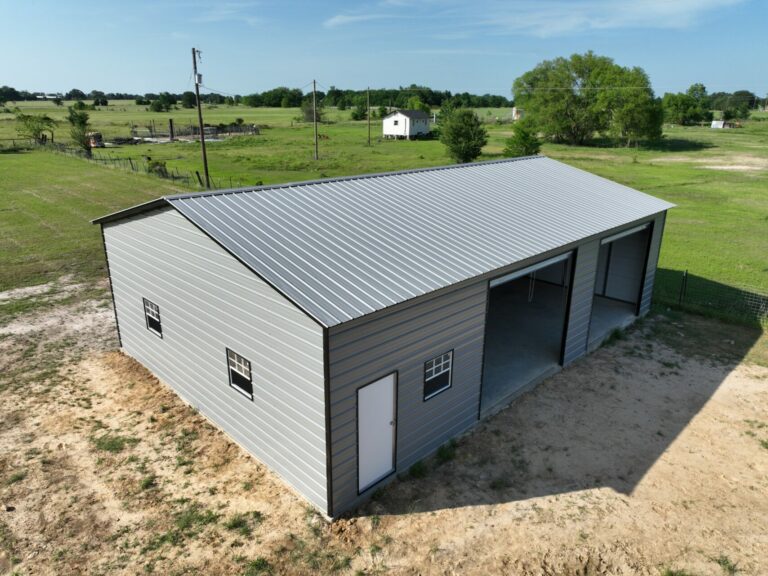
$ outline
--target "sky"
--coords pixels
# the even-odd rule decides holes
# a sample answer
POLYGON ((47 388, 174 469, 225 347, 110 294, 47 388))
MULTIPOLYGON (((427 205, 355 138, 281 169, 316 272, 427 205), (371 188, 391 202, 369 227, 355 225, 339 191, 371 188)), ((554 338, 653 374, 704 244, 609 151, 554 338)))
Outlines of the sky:
POLYGON ((70 2, 63 0, 0 0, 3 28, 0 38, 0 83, 29 91, 65 92, 72 88, 132 93, 191 90, 191 47, 202 50, 203 85, 223 94, 247 94, 281 86, 306 89, 315 78, 320 89, 407 86, 414 83, 452 92, 489 93, 509 96, 513 80, 543 60, 592 50, 625 66, 640 66, 649 74, 656 93, 684 91, 692 83, 703 82, 710 92, 749 89, 762 98, 768 93, 768 0, 378 0, 341 1, 247 0, 230 2, 181 0, 70 2))

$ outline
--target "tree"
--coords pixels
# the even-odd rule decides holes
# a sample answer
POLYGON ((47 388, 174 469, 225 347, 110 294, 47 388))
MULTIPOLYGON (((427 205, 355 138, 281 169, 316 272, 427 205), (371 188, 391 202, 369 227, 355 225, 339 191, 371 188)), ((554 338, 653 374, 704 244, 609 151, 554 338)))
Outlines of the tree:
POLYGON ((505 141, 505 147, 502 153, 504 157, 514 157, 529 156, 538 154, 540 150, 541 144, 536 135, 530 128, 525 121, 519 121, 514 125, 512 136, 505 141))
POLYGON ((666 122, 683 125, 694 125, 703 122, 711 121, 712 117, 712 113, 707 109, 693 96, 688 93, 665 93, 662 99, 663 117, 666 122))
POLYGON ((641 68, 636 67, 631 69, 615 66, 607 70, 603 81, 609 86, 598 93, 597 104, 609 112, 608 123, 604 134, 627 146, 638 143, 641 139, 656 140, 662 136, 663 114, 660 101, 655 98, 648 76, 641 68))
POLYGON ((52 101, 58 107, 59 107, 63 106, 63 102, 62 98, 58 97, 54 97, 52 101))
POLYGON ((406 108, 412 110, 419 110, 423 111, 428 114, 430 114, 431 110, 429 105, 424 103, 418 96, 413 96, 408 99, 407 103, 406 108))
POLYGON ((709 98, 706 87, 700 83, 695 83, 688 88, 686 94, 695 100, 699 105, 703 109, 708 109, 710 105, 709 98))
POLYGON ((17 124, 16 131, 20 136, 32 139, 38 144, 42 144, 46 142, 47 138, 46 132, 50 132, 53 137, 53 129, 58 125, 57 121, 45 114, 29 114, 17 113, 15 117, 17 124))
POLYGON ((362 97, 358 99, 355 107, 351 113, 351 119, 355 121, 364 120, 367 118, 368 110, 366 103, 362 97))
POLYGON ((196 96, 194 92, 190 91, 187 91, 182 94, 181 99, 181 104, 183 108, 194 108, 196 105, 196 96))
POLYGON ((488 135, 479 118, 474 111, 467 109, 460 109, 454 111, 443 125, 440 132, 440 140, 448 149, 449 155, 458 163, 464 163, 471 162, 479 156, 483 147, 488 142, 488 135))
POLYGON ((596 55, 590 51, 585 54, 575 54, 568 58, 558 58, 541 63, 515 80, 513 87, 516 105, 522 108, 534 128, 551 140, 579 145, 588 142, 597 134, 611 135, 626 142, 635 141, 640 138, 650 138, 660 133, 661 119, 647 75, 641 68, 624 68, 614 63, 612 59, 596 55))
POLYGON ((15 102, 21 99, 20 94, 17 90, 9 86, 4 85, 0 87, 0 104, 4 104, 6 102, 15 102))
POLYGON ((68 112, 67 121, 70 125, 70 136, 73 142, 76 146, 84 151, 87 157, 91 156, 90 138, 87 133, 90 131, 89 116, 87 112, 77 110, 73 107, 69 107, 68 112))
POLYGON ((86 94, 82 91, 78 89, 73 89, 65 94, 65 100, 83 100, 87 98, 86 94))
MULTIPOLYGON (((313 122, 314 120, 313 100, 311 94, 302 101, 301 106, 302 120, 306 122, 313 122)), ((317 99, 316 106, 317 121, 321 123, 324 114, 323 105, 323 100, 317 99)))

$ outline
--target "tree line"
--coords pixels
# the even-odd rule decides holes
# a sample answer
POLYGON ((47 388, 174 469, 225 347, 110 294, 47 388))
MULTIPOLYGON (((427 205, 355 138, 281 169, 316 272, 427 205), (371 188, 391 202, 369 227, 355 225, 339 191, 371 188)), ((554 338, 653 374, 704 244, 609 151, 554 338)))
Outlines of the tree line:
MULTIPOLYGON (((414 84, 410 86, 393 89, 370 89, 371 106, 403 108, 414 97, 429 107, 440 107, 447 101, 452 101, 455 107, 503 107, 512 105, 512 101, 504 96, 487 94, 477 95, 464 92, 455 94, 449 91, 440 91, 414 84)), ((172 106, 181 103, 184 107, 195 106, 194 92, 188 91, 181 93, 164 92, 139 94, 133 93, 107 92, 96 90, 86 92, 76 88, 63 93, 58 93, 55 99, 80 101, 93 100, 95 105, 106 105, 111 100, 134 100, 137 104, 150 106, 156 101, 172 106)), ((224 95, 216 93, 201 94, 201 101, 210 104, 245 105, 255 107, 300 107, 309 95, 298 88, 290 88, 281 86, 263 92, 244 95, 224 95)), ((367 90, 340 89, 332 85, 328 91, 317 91, 317 97, 326 107, 352 108, 365 101, 367 94, 367 90)), ((36 100, 45 94, 18 90, 9 86, 1 86, 0 91, 0 103, 36 100)))

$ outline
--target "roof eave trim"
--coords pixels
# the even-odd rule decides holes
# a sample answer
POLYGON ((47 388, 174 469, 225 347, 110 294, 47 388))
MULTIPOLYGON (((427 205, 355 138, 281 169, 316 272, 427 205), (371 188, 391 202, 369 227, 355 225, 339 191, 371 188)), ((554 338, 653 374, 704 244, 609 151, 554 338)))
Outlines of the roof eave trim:
POLYGON ((103 224, 123 219, 142 213, 168 206, 172 206, 168 199, 164 196, 129 208, 117 211, 95 219, 91 220, 91 224, 103 224))

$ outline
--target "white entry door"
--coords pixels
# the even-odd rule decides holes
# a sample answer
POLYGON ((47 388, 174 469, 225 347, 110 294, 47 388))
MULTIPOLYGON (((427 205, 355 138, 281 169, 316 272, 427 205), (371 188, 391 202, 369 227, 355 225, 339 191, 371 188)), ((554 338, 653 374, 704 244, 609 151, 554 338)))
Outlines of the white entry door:
POLYGON ((357 396, 358 460, 358 489, 360 493, 394 471, 395 442, 396 434, 395 398, 396 388, 396 374, 394 373, 358 389, 357 396))

